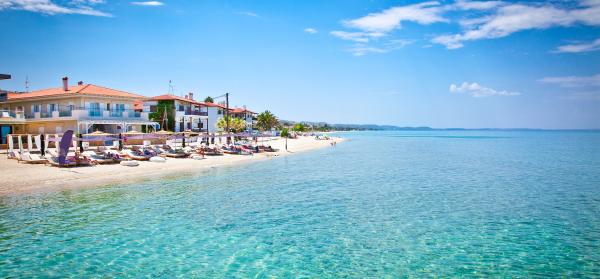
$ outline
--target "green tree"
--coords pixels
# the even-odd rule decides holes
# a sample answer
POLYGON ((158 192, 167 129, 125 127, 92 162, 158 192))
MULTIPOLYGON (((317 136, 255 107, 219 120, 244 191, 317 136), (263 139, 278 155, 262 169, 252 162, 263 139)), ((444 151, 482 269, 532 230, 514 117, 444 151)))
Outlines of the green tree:
POLYGON ((166 101, 158 101, 155 112, 151 112, 149 115, 149 120, 157 122, 161 125, 161 129, 170 131, 174 131, 175 121, 175 109, 173 101, 168 100, 166 101), (164 125, 166 121, 166 126, 164 125))
POLYGON ((296 132, 302 132, 306 131, 306 127, 305 125, 301 123, 298 123, 294 125, 292 130, 296 132))
POLYGON ((280 136, 283 137, 289 137, 289 132, 288 128, 283 128, 281 131, 280 136))
POLYGON ((229 127, 231 132, 242 132, 246 130, 246 122, 243 120, 238 118, 234 118, 230 116, 224 116, 218 120, 216 124, 217 128, 223 131, 225 131, 227 126, 227 120, 229 117, 229 127))
POLYGON ((270 111, 266 110, 265 112, 259 114, 257 118, 257 127, 262 131, 268 131, 277 126, 278 124, 278 120, 270 111))
POLYGON ((206 103, 214 103, 214 101, 212 97, 208 96, 204 99, 205 104, 206 103))

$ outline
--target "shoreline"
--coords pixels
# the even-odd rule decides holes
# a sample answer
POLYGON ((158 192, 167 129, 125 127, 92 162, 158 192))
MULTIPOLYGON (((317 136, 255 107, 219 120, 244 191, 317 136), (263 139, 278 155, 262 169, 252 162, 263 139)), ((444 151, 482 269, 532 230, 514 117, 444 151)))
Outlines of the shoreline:
POLYGON ((311 151, 331 146, 332 140, 339 143, 346 140, 335 136, 330 140, 318 140, 308 136, 288 140, 288 151, 285 150, 285 139, 279 138, 268 142, 273 148, 280 149, 276 152, 255 154, 251 156, 243 155, 206 156, 203 160, 169 158, 165 163, 158 163, 146 161, 140 161, 138 167, 127 167, 117 164, 86 167, 61 168, 35 164, 20 163, 15 160, 7 158, 5 154, 0 154, 0 169, 5 180, 0 185, 0 197, 4 197, 47 192, 55 192, 70 190, 137 183, 167 177, 193 175, 212 168, 232 166, 292 155, 299 153, 311 151))

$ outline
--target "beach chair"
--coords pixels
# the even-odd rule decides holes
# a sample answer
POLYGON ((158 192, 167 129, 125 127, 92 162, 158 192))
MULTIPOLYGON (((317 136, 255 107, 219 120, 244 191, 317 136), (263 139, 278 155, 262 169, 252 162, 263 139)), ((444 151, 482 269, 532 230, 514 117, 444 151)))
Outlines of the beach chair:
POLYGON ((77 166, 77 163, 68 159, 66 159, 66 163, 62 165, 59 162, 58 157, 54 156, 48 156, 47 159, 48 157, 47 163, 53 166, 58 167, 73 167, 77 166))
POLYGON ((42 158, 37 154, 33 154, 25 152, 22 155, 21 153, 21 157, 19 161, 20 163, 37 164, 42 164, 47 162, 47 159, 43 158, 42 158))

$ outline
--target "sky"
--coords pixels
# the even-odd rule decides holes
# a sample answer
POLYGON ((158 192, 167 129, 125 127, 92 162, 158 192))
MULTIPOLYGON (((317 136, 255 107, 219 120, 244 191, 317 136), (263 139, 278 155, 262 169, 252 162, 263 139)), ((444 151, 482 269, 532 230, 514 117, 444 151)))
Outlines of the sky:
POLYGON ((197 99, 230 93, 232 106, 245 106, 257 112, 268 110, 285 120, 437 127, 496 128, 600 129, 600 0, 560 1, 411 1, 357 0, 289 1, 267 0, 246 1, 188 0, 137 1, 113 0, 0 0, 0 73, 12 74, 13 80, 0 81, 0 89, 24 91, 27 79, 31 90, 61 86, 61 77, 68 76, 72 82, 81 81, 149 96, 168 93, 171 80, 174 94, 182 95, 192 91, 197 99))

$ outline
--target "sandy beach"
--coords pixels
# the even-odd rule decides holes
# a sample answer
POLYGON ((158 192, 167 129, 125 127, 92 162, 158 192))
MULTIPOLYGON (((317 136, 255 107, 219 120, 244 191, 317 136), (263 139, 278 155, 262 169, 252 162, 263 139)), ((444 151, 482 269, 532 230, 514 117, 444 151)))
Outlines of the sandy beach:
POLYGON ((138 182, 156 179, 167 176, 196 174, 203 169, 255 162, 282 157, 326 147, 331 147, 331 141, 342 142, 342 138, 332 138, 332 140, 319 140, 307 136, 288 140, 288 151, 285 150, 285 139, 272 139, 268 144, 280 151, 276 152, 255 154, 251 156, 239 155, 207 156, 204 160, 182 159, 171 158, 164 163, 158 163, 143 161, 136 167, 126 167, 118 164, 93 166, 89 167, 60 168, 43 165, 19 163, 13 159, 8 159, 5 154, 0 154, 0 171, 3 180, 0 184, 0 196, 16 195, 35 192, 56 191, 138 182))

